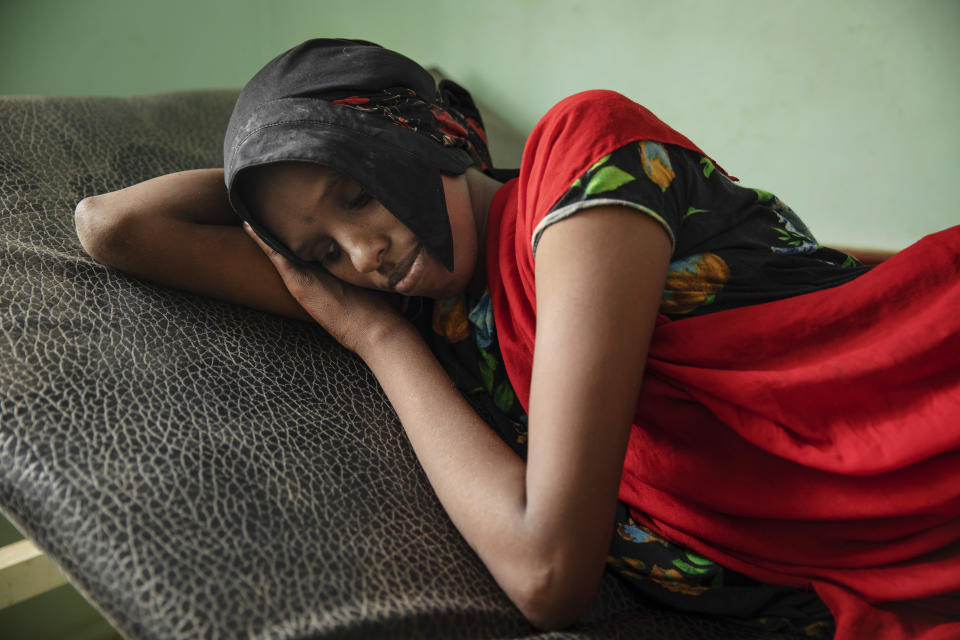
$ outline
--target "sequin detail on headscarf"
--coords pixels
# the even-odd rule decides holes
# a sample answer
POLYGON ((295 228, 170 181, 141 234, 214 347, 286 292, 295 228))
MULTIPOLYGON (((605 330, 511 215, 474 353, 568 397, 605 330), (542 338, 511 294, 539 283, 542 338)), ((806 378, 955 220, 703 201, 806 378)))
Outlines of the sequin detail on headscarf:
POLYGON ((479 170, 484 171, 491 165, 486 138, 482 125, 477 119, 437 104, 431 104, 409 89, 400 86, 369 94, 358 94, 330 100, 333 104, 380 116, 397 125, 426 136, 445 147, 461 148, 468 152, 479 170))

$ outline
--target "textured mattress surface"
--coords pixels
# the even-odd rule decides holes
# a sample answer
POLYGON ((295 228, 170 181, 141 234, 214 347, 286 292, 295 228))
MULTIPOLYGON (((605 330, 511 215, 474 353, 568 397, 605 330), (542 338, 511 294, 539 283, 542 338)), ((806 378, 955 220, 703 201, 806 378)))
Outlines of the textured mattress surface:
POLYGON ((652 608, 608 575, 592 608, 576 629, 540 634, 527 625, 447 519, 419 467, 391 408, 365 365, 334 343, 317 327, 155 286, 100 266, 85 255, 75 235, 72 212, 79 199, 176 170, 220 165, 221 139, 236 91, 205 91, 130 98, 0 98, 0 506, 63 570, 125 636, 132 638, 589 638, 744 638, 771 637, 714 620, 652 608))

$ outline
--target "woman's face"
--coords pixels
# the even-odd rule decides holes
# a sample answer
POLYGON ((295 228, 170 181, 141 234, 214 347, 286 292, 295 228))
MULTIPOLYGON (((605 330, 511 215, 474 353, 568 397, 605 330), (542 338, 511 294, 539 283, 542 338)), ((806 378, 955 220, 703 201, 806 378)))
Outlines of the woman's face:
POLYGON ((247 197, 261 223, 302 260, 321 265, 330 273, 343 281, 366 288, 441 299, 463 291, 469 282, 477 263, 477 233, 465 177, 442 175, 454 247, 454 269, 451 273, 425 249, 417 237, 355 181, 322 166, 310 163, 282 162, 253 169, 247 197))

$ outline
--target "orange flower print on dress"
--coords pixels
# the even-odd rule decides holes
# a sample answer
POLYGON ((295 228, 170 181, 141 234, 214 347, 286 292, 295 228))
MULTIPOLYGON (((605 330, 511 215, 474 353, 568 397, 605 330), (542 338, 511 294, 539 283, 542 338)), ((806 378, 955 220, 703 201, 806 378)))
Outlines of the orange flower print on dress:
POLYGON ((665 588, 671 591, 683 593, 689 595, 698 595, 709 589, 710 587, 691 584, 685 576, 675 569, 664 569, 658 566, 654 566, 650 572, 650 578, 665 588))
POLYGON ((470 337, 467 316, 465 297, 461 294, 438 302, 434 306, 432 322, 432 328, 435 333, 443 337, 450 343, 455 343, 470 337))
POLYGON ((689 313, 698 307, 712 302, 730 278, 730 268, 720 256, 710 252, 691 256, 672 262, 669 266, 664 293, 661 299, 660 311, 667 314, 682 314, 689 313))
POLYGON ((662 191, 665 191, 675 177, 669 157, 665 149, 660 144, 649 141, 640 141, 639 147, 642 164, 645 173, 649 179, 660 187, 662 191))

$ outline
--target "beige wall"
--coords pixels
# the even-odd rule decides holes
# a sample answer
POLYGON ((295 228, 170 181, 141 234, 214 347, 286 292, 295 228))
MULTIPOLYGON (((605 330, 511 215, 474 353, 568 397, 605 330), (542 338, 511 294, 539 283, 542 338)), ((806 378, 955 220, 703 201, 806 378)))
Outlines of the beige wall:
POLYGON ((81 94, 125 94, 240 85, 267 59, 309 36, 363 37, 402 51, 422 63, 439 65, 524 132, 554 101, 576 90, 601 87, 619 90, 642 102, 691 138, 747 184, 775 192, 796 209, 822 241, 844 245, 901 248, 925 234, 960 222, 960 194, 953 184, 960 165, 960 3, 956 0, 777 0, 675 0, 671 2, 640 0, 369 0, 75 0, 0 0, 0 93, 81 94))

